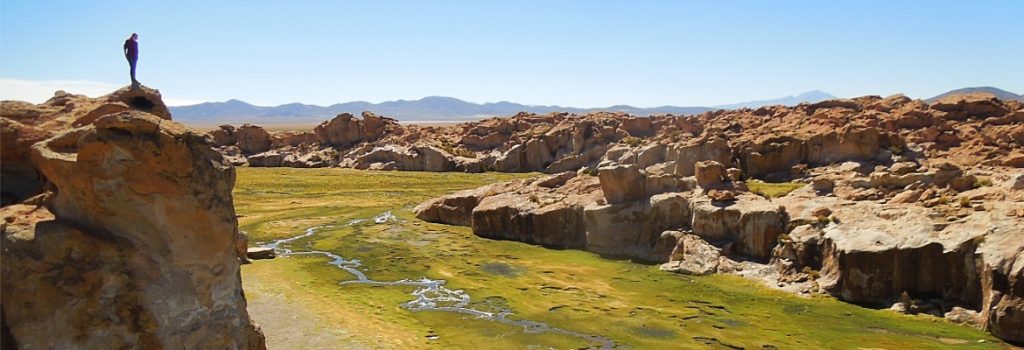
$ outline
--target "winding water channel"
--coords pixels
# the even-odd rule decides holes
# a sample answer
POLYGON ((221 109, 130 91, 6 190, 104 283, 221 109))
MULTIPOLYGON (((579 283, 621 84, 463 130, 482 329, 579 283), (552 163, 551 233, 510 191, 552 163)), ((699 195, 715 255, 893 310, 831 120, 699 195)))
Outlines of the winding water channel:
MULTIPOLYGON (((447 281, 431 279, 424 277, 417 280, 404 279, 395 281, 379 281, 368 278, 359 268, 363 264, 357 259, 347 259, 331 252, 310 250, 293 250, 298 248, 290 245, 291 243, 314 235, 321 229, 334 227, 336 225, 322 225, 307 228, 303 234, 297 236, 279 240, 263 245, 263 247, 273 248, 278 256, 305 255, 324 255, 332 260, 328 263, 353 275, 356 279, 341 282, 341 285, 356 284, 413 286, 417 288, 410 294, 414 299, 402 304, 403 308, 413 311, 438 311, 464 314, 495 322, 522 327, 526 333, 549 333, 560 334, 583 339, 594 344, 593 349, 611 349, 616 347, 616 343, 609 338, 557 328, 541 322, 508 318, 513 314, 509 309, 495 313, 469 307, 471 297, 461 289, 450 289, 444 286, 447 281)), ((349 221, 345 226, 360 225, 372 220, 374 224, 386 224, 397 221, 396 217, 389 211, 370 219, 357 219, 349 221)))

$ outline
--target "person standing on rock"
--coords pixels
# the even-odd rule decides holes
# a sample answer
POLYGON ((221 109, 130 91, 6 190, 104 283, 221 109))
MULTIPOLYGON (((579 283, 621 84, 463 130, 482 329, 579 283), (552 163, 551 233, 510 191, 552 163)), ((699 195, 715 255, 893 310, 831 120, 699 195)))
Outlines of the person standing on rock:
POLYGON ((130 75, 133 87, 139 85, 139 83, 136 79, 136 69, 138 57, 138 43, 137 41, 138 37, 138 33, 132 33, 130 37, 126 40, 123 47, 125 56, 129 63, 130 67, 130 75))

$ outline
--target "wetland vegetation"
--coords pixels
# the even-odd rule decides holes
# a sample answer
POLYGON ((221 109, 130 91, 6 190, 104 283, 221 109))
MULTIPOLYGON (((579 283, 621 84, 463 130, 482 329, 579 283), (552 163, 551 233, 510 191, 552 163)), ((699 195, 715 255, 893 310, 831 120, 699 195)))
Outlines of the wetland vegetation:
MULTIPOLYGON (((618 348, 903 348, 1000 348, 997 341, 986 333, 929 316, 910 316, 863 308, 824 297, 805 298, 766 288, 758 282, 731 275, 689 276, 662 272, 655 266, 602 258, 589 252, 548 249, 516 242, 488 240, 474 236, 469 228, 432 224, 417 220, 410 211, 416 204, 441 194, 531 175, 527 174, 479 174, 361 171, 342 169, 239 168, 234 196, 241 229, 249 233, 252 246, 301 235, 310 227, 331 225, 288 245, 296 251, 324 251, 361 262, 360 270, 370 279, 384 281, 427 278, 446 281, 446 288, 462 290, 471 297, 468 307, 493 313, 510 312, 509 319, 539 322, 568 331, 610 338, 618 348), (378 224, 371 218, 389 211, 397 218, 378 224)), ((411 310, 401 306, 413 299, 414 286, 341 283, 357 277, 328 263, 332 260, 322 255, 294 255, 271 260, 261 260, 243 267, 242 274, 253 317, 264 327, 270 348, 548 348, 582 348, 601 345, 591 339, 559 333, 539 332, 462 313, 411 310)))

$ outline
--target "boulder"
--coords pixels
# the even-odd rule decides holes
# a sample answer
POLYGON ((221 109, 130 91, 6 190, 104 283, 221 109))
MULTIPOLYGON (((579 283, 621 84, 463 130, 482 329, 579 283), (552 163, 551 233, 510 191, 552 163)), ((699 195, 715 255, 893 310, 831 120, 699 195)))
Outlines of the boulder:
POLYGON ((276 252, 273 248, 267 247, 252 247, 247 249, 246 256, 250 259, 255 260, 274 259, 276 256, 276 252))
MULTIPOLYGON (((891 173, 882 171, 883 172, 872 172, 869 176, 868 186, 874 188, 882 188, 891 189, 904 188, 914 183, 932 183, 934 178, 931 174, 925 173, 910 173, 902 175, 895 175, 891 173)), ((944 182, 948 183, 953 179, 951 178, 944 182)))
POLYGON ((819 131, 808 136, 765 135, 751 141, 740 143, 737 152, 743 172, 752 177, 760 177, 778 173, 790 173, 794 165, 803 164, 814 166, 826 165, 847 161, 871 161, 880 158, 891 144, 900 144, 900 140, 877 128, 871 127, 855 127, 849 125, 837 130, 819 131))
POLYGON ((911 162, 900 162, 892 164, 889 169, 890 173, 897 175, 905 175, 911 173, 916 172, 919 167, 917 163, 911 162))
POLYGON ((978 327, 983 324, 980 315, 977 311, 971 310, 956 306, 944 314, 944 318, 948 321, 955 323, 978 327))
POLYGON ((762 197, 748 193, 744 193, 737 196, 735 203, 725 206, 716 203, 706 196, 695 197, 691 205, 692 217, 691 227, 694 234, 708 241, 721 241, 732 242, 731 248, 726 252, 730 254, 737 254, 758 260, 767 261, 781 234, 786 233, 786 216, 783 210, 762 197))
MULTIPOLYGON (((382 147, 373 147, 367 152, 352 158, 347 159, 350 163, 342 165, 352 167, 358 169, 369 169, 374 167, 374 164, 393 164, 393 170, 421 170, 421 164, 417 158, 417 153, 407 147, 390 145, 382 147)), ((376 167, 380 171, 380 165, 376 167)))
POLYGON ((333 150, 328 148, 323 150, 311 151, 304 153, 299 153, 298 151, 295 153, 287 154, 281 162, 281 166, 296 168, 318 168, 334 166, 337 155, 333 150))
POLYGON ((969 117, 978 118, 985 118, 1004 115, 1011 111, 1001 101, 993 97, 975 94, 968 94, 964 95, 953 95, 942 98, 931 105, 932 109, 942 111, 947 113, 948 118, 958 120, 962 120, 969 117))
POLYGON ((780 237, 779 243, 772 253, 772 262, 782 274, 781 280, 789 279, 789 276, 797 276, 807 268, 818 271, 821 267, 820 250, 820 243, 822 235, 820 225, 810 224, 801 224, 792 229, 789 233, 780 237))
POLYGON ((697 163, 695 167, 695 176, 697 183, 697 185, 703 188, 713 188, 722 186, 722 183, 727 179, 726 169, 723 164, 713 160, 711 161, 702 161, 697 163))
POLYGON ((1012 177, 1009 183, 1010 183, 1010 189, 1013 190, 1024 190, 1024 173, 1018 173, 1012 177))
POLYGON ((736 193, 731 190, 719 190, 715 189, 708 192, 708 197, 714 202, 729 202, 734 201, 736 197, 736 193))
POLYGON ((441 149, 433 146, 418 146, 413 149, 416 153, 422 165, 411 167, 414 168, 418 168, 423 171, 444 172, 454 170, 455 166, 452 155, 441 149))
POLYGON ((921 199, 923 194, 924 194, 925 190, 921 189, 916 189, 910 190, 903 191, 893 197, 889 201, 889 203, 896 204, 903 204, 914 203, 921 199))
POLYGON ((237 246, 237 223, 231 195, 235 170, 209 144, 208 138, 162 118, 135 110, 99 117, 92 126, 66 131, 33 146, 32 159, 57 191, 47 209, 25 206, 5 207, 2 217, 15 219, 3 228, 2 305, 7 330, 19 348, 206 348, 263 349, 263 337, 249 319, 241 284, 237 246))
POLYGON ((584 243, 582 220, 582 205, 575 201, 562 200, 542 203, 536 194, 506 193, 483 198, 472 212, 472 225, 474 234, 485 238, 508 239, 534 244, 566 248, 581 248, 584 243))
POLYGON ((715 273, 719 271, 720 266, 730 265, 730 261, 721 254, 721 249, 710 244, 698 236, 691 234, 681 234, 677 241, 677 244, 672 251, 669 262, 665 263, 660 266, 661 270, 691 275, 706 275, 715 273))
POLYGON ((1003 161, 1003 165, 1008 167, 1019 168, 1024 168, 1024 153, 1015 153, 1017 154, 1012 154, 1006 157, 1003 161))
POLYGON ((667 147, 658 143, 654 143, 640 148, 636 157, 636 163, 640 168, 645 168, 658 163, 665 162, 667 147))
POLYGON ((319 141, 327 145, 344 146, 348 146, 362 141, 361 128, 360 122, 348 113, 343 113, 330 120, 322 123, 317 126, 314 131, 319 141))
POLYGON ((238 128, 236 132, 237 146, 241 149, 244 154, 255 154, 265 152, 270 149, 272 142, 269 134, 266 130, 259 126, 249 124, 245 124, 238 128))
POLYGON ((613 204, 636 201, 645 197, 645 178, 637 166, 633 165, 619 165, 617 166, 603 167, 598 169, 598 177, 600 180, 601 188, 608 203, 613 204))
POLYGON ((500 185, 491 185, 482 187, 475 189, 466 190, 429 200, 417 206, 413 210, 417 218, 430 222, 461 226, 472 226, 472 221, 473 211, 477 206, 482 198, 495 194, 498 190, 500 185))
POLYGON ((630 257, 648 261, 662 262, 665 256, 655 256, 655 247, 658 243, 661 233, 667 230, 687 227, 690 221, 689 194, 677 193, 663 193, 644 200, 617 204, 589 205, 582 209, 583 225, 586 236, 586 250, 601 254, 630 257))
POLYGON ((359 143, 377 140, 384 136, 389 129, 396 129, 400 128, 396 120, 377 116, 369 112, 362 112, 362 120, 357 119, 352 115, 348 113, 343 113, 328 121, 323 122, 314 128, 314 132, 319 142, 326 145, 345 147, 359 143))
POLYGON ((516 144, 499 156, 495 161, 493 166, 495 171, 504 172, 527 172, 525 157, 526 159, 525 145, 521 144, 516 144))
POLYGON ((280 167, 282 166, 287 155, 276 151, 269 151, 257 154, 246 157, 248 164, 253 167, 280 167))
POLYGON ((247 159, 242 153, 240 149, 236 146, 226 146, 220 148, 220 151, 224 157, 225 161, 235 166, 239 166, 247 164, 247 159))
POLYGON ((835 187, 835 183, 833 179, 828 178, 824 177, 818 177, 811 181, 811 186, 813 190, 819 193, 828 193, 832 192, 835 187))
POLYGON ((300 146, 311 145, 319 141, 317 137, 313 132, 279 132, 281 133, 276 133, 271 136, 271 143, 273 148, 278 148, 291 146, 296 147, 300 146))
POLYGON ((621 120, 620 128, 626 131, 630 136, 637 137, 644 137, 651 136, 655 132, 653 124, 650 118, 644 117, 626 117, 621 120))
POLYGON ((727 169, 726 170, 726 176, 728 181, 741 181, 742 179, 742 172, 740 169, 736 168, 729 168, 727 169))
POLYGON ((731 164, 732 150, 724 139, 718 138, 711 139, 702 139, 690 144, 684 145, 678 145, 671 147, 666 150, 666 161, 674 161, 676 165, 675 174, 679 176, 694 176, 695 164, 700 161, 707 160, 717 161, 721 164, 731 164))
POLYGON ((214 146, 220 147, 234 145, 237 143, 237 139, 236 130, 234 126, 230 125, 221 125, 216 129, 209 132, 214 142, 214 146))
POLYGON ((902 94, 896 94, 884 98, 868 105, 866 108, 882 112, 890 112, 912 101, 911 99, 906 96, 902 94))

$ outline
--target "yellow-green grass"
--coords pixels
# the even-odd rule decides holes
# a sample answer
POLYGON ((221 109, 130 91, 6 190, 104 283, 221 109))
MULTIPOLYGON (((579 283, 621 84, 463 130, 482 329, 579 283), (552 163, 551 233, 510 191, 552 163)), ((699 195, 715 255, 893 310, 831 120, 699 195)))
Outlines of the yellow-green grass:
POLYGON ((763 197, 771 199, 772 198, 776 198, 784 196, 793 191, 806 185, 802 183, 787 182, 777 183, 769 183, 758 180, 748 180, 746 183, 750 191, 763 197))
MULTIPOLYGON (((468 228, 427 223, 415 219, 409 209, 423 200, 448 192, 529 175, 375 172, 329 169, 276 169, 240 168, 235 195, 241 226, 258 242, 300 234, 307 226, 369 218, 390 209, 401 220, 379 225, 371 223, 326 228, 292 247, 325 250, 362 261, 368 277, 379 280, 426 277, 447 280, 447 287, 466 290, 473 298, 473 307, 495 311, 509 308, 514 318, 538 321, 567 330, 608 337, 627 348, 702 348, 727 346, 795 348, 1001 348, 994 338, 980 331, 927 316, 907 316, 881 310, 866 309, 824 297, 804 298, 765 288, 757 282, 730 275, 698 277, 666 273, 653 266, 602 258, 588 252, 547 249, 515 242, 487 240, 473 236, 468 228)), ((343 328, 361 344, 374 348, 575 348, 595 345, 574 337, 548 333, 526 333, 520 328, 463 315, 434 311, 412 312, 398 306, 411 299, 412 287, 337 284, 354 278, 318 256, 294 256, 262 261, 243 267, 243 281, 252 304, 270 295, 287 299, 293 306, 317 315, 320 328, 343 328)), ((304 344, 292 343, 289 348, 305 348, 304 344)), ((272 338, 275 329, 263 329, 272 338)))

